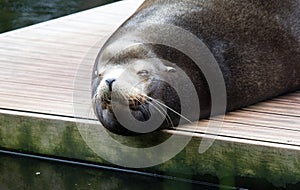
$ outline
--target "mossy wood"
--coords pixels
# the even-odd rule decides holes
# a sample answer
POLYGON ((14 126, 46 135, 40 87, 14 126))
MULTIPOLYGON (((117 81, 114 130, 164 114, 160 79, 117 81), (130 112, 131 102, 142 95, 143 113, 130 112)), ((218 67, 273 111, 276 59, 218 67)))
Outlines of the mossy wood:
MULTIPOLYGON (((222 140, 216 140, 209 150, 202 154, 198 153, 200 142, 202 138, 200 134, 194 137, 181 153, 172 159, 160 165, 153 167, 140 170, 151 172, 197 180, 202 180, 215 183, 219 183, 234 186, 251 186, 255 184, 273 185, 277 187, 284 187, 299 184, 300 174, 300 151, 252 144, 234 142, 222 140)), ((70 160, 77 160, 107 165, 112 165, 93 152, 85 142, 79 132, 75 122, 63 121, 31 117, 2 114, 0 117, 0 137, 1 148, 11 150, 28 153, 64 158, 70 160)), ((146 146, 153 143, 153 139, 163 139, 167 137, 171 131, 165 131, 153 134, 146 137, 129 137, 113 136, 118 140, 123 143, 133 146, 146 146)), ((93 131, 100 125, 85 125, 93 131)), ((103 149, 112 148, 108 143, 103 149)), ((182 134, 178 131, 179 135, 189 135, 188 133, 182 134)))

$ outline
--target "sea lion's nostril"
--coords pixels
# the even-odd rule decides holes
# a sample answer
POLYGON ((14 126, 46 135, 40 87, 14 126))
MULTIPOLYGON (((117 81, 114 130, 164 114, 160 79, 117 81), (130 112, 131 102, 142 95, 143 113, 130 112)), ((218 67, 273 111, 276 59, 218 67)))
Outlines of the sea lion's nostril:
POLYGON ((112 84, 117 80, 115 79, 106 79, 105 81, 108 87, 109 87, 109 91, 112 91, 112 84))

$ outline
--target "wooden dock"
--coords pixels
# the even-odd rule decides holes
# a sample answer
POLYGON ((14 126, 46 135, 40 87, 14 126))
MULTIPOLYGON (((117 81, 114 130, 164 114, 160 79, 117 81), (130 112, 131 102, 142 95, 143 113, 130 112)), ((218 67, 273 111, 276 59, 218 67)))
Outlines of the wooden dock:
MULTIPOLYGON (((90 131, 100 127, 91 111, 90 92, 90 78, 95 58, 104 39, 132 14, 143 0, 126 0, 96 8, 32 26, 1 34, 0 37, 0 148, 7 150, 71 159, 107 165, 111 165, 93 151, 86 143, 75 123, 84 123, 90 131)), ((209 138, 217 138, 212 147, 202 155, 198 153, 199 144, 205 133, 206 120, 194 125, 181 126, 178 130, 166 130, 155 135, 159 136, 170 134, 193 136, 191 141, 182 152, 166 163, 142 170, 162 174, 234 186, 254 187, 252 183, 257 183, 279 187, 289 187, 300 184, 300 92, 296 92, 236 111, 227 114, 221 129, 214 134, 209 134, 209 138)), ((115 137, 125 142, 133 143, 140 143, 140 139, 125 137, 115 137)), ((153 136, 148 138, 149 142, 153 140, 153 136)), ((216 123, 221 122, 215 119, 216 123)))

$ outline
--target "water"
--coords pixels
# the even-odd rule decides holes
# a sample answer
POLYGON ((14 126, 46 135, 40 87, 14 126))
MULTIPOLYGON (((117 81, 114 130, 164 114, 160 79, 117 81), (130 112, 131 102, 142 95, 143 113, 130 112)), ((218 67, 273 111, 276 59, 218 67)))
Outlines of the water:
POLYGON ((0 33, 27 26, 59 17, 77 12, 99 6, 105 4, 117 1, 118 0, 50 0, 0 0, 0 33))
POLYGON ((52 190, 62 190, 66 189, 83 190, 95 189, 112 190, 126 189, 135 190, 147 189, 164 190, 179 190, 183 189, 188 190, 192 189, 207 190, 220 189, 216 186, 210 186, 203 184, 199 184, 175 180, 153 177, 137 174, 89 167, 77 165, 62 163, 31 158, 19 156, 0 153, 0 189, 3 190, 17 189, 52 190))

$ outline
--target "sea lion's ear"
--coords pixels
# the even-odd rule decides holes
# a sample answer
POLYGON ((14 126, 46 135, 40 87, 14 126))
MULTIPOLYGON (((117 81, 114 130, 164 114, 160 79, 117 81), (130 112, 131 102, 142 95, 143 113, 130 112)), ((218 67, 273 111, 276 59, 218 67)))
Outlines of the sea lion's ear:
POLYGON ((166 72, 172 72, 170 73, 176 72, 176 69, 172 67, 168 66, 166 66, 166 72))

